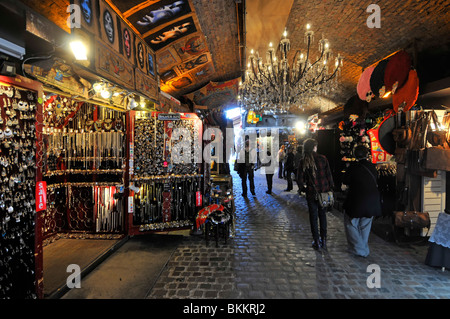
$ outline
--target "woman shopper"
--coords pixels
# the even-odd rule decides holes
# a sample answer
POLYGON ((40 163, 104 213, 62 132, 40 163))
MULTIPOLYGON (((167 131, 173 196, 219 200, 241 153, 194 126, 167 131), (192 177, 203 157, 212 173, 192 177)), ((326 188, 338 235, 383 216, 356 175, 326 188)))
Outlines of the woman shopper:
POLYGON ((375 166, 367 160, 369 151, 365 146, 359 145, 354 150, 354 155, 357 161, 349 165, 343 178, 343 183, 349 187, 346 199, 343 206, 344 210, 344 222, 349 251, 355 255, 363 257, 367 257, 370 252, 368 244, 369 234, 370 234, 373 217, 382 215, 382 210, 379 191, 377 185, 377 172, 375 166))
POLYGON ((313 139, 308 139, 304 141, 303 148, 303 156, 300 162, 297 173, 297 178, 300 185, 303 185, 303 189, 306 194, 306 198, 308 206, 311 231, 313 239, 312 247, 317 250, 321 247, 327 249, 326 243, 327 231, 327 223, 326 214, 327 208, 321 208, 317 199, 316 192, 326 192, 332 190, 334 186, 334 183, 327 158, 323 155, 317 153, 317 141, 313 139), (320 223, 320 233, 319 230, 318 219, 320 223))

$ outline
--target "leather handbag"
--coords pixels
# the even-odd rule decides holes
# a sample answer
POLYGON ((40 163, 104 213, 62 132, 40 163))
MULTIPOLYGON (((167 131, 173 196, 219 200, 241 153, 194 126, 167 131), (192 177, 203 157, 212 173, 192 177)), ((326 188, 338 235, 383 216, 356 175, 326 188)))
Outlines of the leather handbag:
POLYGON ((322 193, 317 192, 317 199, 319 203, 319 206, 322 208, 332 207, 334 204, 334 195, 332 191, 327 191, 329 192, 320 192, 322 193))
POLYGON ((332 191, 322 192, 318 192, 314 184, 314 182, 311 175, 307 169, 308 174, 310 177, 312 186, 315 192, 315 197, 320 207, 323 208, 333 207, 334 203, 334 195, 332 191))
POLYGON ((426 137, 428 142, 433 146, 443 146, 447 147, 448 146, 447 139, 447 131, 443 130, 440 129, 440 124, 438 120, 437 115, 434 110, 430 112, 431 121, 432 120, 434 125, 434 129, 433 130, 430 126, 427 132, 427 136, 426 137))
POLYGON ((403 147, 408 145, 411 143, 412 133, 411 129, 408 127, 399 127, 401 128, 397 128, 392 131, 393 138, 394 140, 398 145, 403 147))
POLYGON ((445 149, 441 147, 432 147, 424 149, 422 164, 423 168, 429 170, 437 170, 450 171, 450 149, 445 149))
POLYGON ((408 211, 394 211, 395 221, 395 226, 403 228, 418 229, 426 228, 430 229, 430 217, 428 212, 408 211))

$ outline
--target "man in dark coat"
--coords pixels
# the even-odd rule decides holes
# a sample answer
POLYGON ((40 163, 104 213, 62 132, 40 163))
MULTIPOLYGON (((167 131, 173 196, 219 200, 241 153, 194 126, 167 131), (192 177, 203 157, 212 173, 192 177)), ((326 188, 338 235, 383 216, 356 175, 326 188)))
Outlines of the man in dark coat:
POLYGON ((373 217, 382 215, 380 196, 377 185, 377 172, 375 166, 367 160, 369 151, 365 146, 359 145, 354 149, 354 154, 357 161, 351 164, 348 168, 343 179, 343 183, 349 187, 347 196, 343 206, 345 211, 344 218, 344 223, 350 252, 358 256, 367 257, 370 251, 368 244, 368 240, 371 228, 373 217))
POLYGON ((288 152, 286 156, 285 168, 287 181, 287 189, 283 190, 286 191, 291 191, 293 188, 292 174, 294 171, 294 157, 293 148, 292 146, 288 146, 288 152))
POLYGON ((257 195, 255 194, 254 173, 254 162, 251 160, 250 155, 249 141, 246 141, 244 150, 241 150, 240 155, 238 159, 238 166, 237 171, 241 179, 242 183, 242 192, 243 190, 242 196, 247 198, 247 178, 248 178, 252 195, 257 195))

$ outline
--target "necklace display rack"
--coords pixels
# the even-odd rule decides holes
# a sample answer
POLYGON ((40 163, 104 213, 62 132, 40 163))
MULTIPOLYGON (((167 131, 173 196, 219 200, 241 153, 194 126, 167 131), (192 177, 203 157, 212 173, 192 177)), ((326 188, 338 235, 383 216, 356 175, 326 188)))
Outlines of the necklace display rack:
MULTIPOLYGON (((56 95, 47 95, 44 104, 44 120, 43 139, 44 145, 43 178, 47 181, 48 187, 47 193, 48 203, 43 224, 44 240, 56 235, 64 234, 69 238, 86 238, 86 234, 91 234, 90 238, 105 238, 104 234, 123 234, 125 230, 124 201, 120 195, 123 191, 126 165, 126 146, 125 116, 124 112, 113 110, 84 102, 76 102, 69 98, 56 95)), ((53 240, 46 240, 47 244, 53 240)))
POLYGON ((18 298, 23 299, 36 298, 35 287, 35 215, 36 143, 36 136, 35 125, 37 97, 37 93, 9 85, 0 84, 0 186, 1 190, 0 197, 0 299, 18 298))
POLYGON ((199 171, 200 166, 195 161, 195 157, 201 150, 197 149, 199 137, 201 131, 201 120, 195 121, 188 119, 184 119, 169 121, 158 120, 156 112, 153 116, 136 118, 134 128, 134 174, 131 180, 140 191, 134 193, 133 225, 139 225, 139 232, 148 231, 160 231, 177 228, 185 228, 193 226, 199 209, 198 201, 196 199, 200 191, 203 178, 199 171), (190 153, 187 161, 177 160, 176 156, 183 156, 183 154, 176 154, 171 151, 181 142, 185 143, 186 148, 179 148, 183 150, 189 149, 190 153), (176 139, 172 139, 173 130, 180 128, 185 135, 181 135, 176 139))

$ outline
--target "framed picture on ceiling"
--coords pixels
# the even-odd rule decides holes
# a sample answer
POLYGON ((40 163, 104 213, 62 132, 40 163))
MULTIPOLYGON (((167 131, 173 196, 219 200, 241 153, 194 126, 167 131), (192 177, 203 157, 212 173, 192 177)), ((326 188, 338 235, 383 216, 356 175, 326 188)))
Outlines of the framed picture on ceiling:
POLYGON ((177 77, 178 76, 173 67, 172 69, 170 69, 161 73, 160 76, 160 80, 165 83, 177 77))
POLYGON ((146 37, 147 44, 152 48, 155 52, 181 38, 191 34, 197 32, 197 29, 194 22, 193 17, 188 18, 184 19, 165 27, 158 31, 146 37))
POLYGON ((176 42, 172 45, 178 55, 182 60, 187 60, 206 52, 207 50, 207 46, 205 40, 201 34, 197 33, 189 36, 184 39, 176 42))
POLYGON ((192 11, 188 0, 163 0, 159 1, 152 1, 147 1, 150 5, 145 7, 142 5, 140 10, 135 12, 129 16, 127 18, 134 27, 145 37, 147 33, 163 25, 175 20, 188 14, 192 11))
POLYGON ((157 57, 156 55, 158 68, 160 70, 164 70, 172 66, 181 62, 181 60, 174 51, 172 47, 168 47, 170 48, 158 52, 157 57))
POLYGON ((204 53, 186 62, 184 62, 178 66, 178 69, 183 73, 188 72, 207 63, 211 60, 209 56, 209 53, 204 53))
POLYGON ((179 90, 187 87, 194 83, 194 82, 189 75, 184 75, 180 77, 175 79, 169 83, 170 86, 176 90, 179 90))

